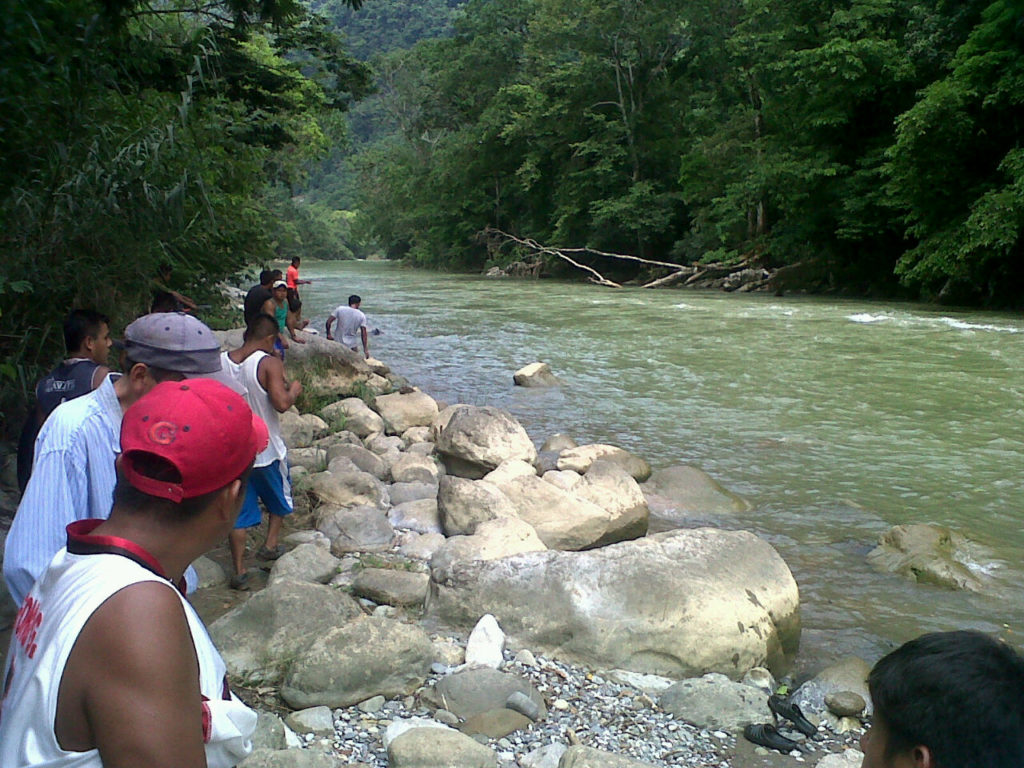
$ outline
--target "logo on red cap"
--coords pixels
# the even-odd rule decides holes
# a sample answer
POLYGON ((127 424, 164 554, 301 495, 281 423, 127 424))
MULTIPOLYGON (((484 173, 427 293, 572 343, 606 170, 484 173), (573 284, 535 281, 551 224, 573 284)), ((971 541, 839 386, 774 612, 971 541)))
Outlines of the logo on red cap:
POLYGON ((160 421, 151 426, 149 432, 149 437, 154 443, 162 445, 168 445, 175 440, 177 432, 177 426, 167 421, 160 421))

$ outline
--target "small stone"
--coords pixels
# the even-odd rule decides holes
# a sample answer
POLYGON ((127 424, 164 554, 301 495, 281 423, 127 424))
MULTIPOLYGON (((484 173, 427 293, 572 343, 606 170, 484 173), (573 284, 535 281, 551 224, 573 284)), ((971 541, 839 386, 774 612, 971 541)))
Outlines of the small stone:
POLYGON ((386 701, 385 697, 381 695, 377 695, 363 701, 357 705, 361 711, 369 713, 380 711, 383 707, 386 701))
POLYGON ((537 663, 534 654, 528 649, 522 649, 515 654, 515 661, 527 667, 534 667, 537 663))
POLYGON ((541 707, 527 695, 519 690, 509 695, 506 701, 505 706, 525 716, 534 722, 541 718, 541 707))
POLYGON ((460 720, 455 714, 445 709, 439 709, 434 712, 433 716, 434 720, 446 725, 454 727, 459 724, 460 720))
POLYGON ((568 710, 569 706, 568 702, 566 700, 559 698, 554 701, 551 708, 562 711, 568 710))
POLYGON ((826 695, 824 700, 827 707, 832 713, 841 718, 858 716, 866 709, 866 700, 859 694, 852 691, 838 691, 826 695))
POLYGON ((496 669, 500 667, 503 661, 503 650, 505 642, 505 635, 494 616, 486 613, 477 623, 468 638, 465 656, 466 664, 472 666, 484 666, 496 669))

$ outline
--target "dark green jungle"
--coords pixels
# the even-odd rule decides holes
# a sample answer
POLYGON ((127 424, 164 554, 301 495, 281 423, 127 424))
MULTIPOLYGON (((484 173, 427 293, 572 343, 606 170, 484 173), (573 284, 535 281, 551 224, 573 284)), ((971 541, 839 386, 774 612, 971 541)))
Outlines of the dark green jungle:
MULTIPOLYGON (((0 378, 6 415, 61 353, 60 318, 71 306, 91 306, 111 314, 117 330, 146 306, 160 265, 171 267, 173 287, 216 305, 219 281, 274 258, 359 258, 375 254, 437 269, 479 270, 522 255, 488 246, 479 233, 488 227, 557 247, 581 246, 686 265, 708 263, 793 267, 801 289, 1020 309, 1024 307, 1024 0, 467 0, 0 0, 0 237, 7 268, 0 277, 0 378)), ((615 265, 618 280, 639 276, 615 265)))

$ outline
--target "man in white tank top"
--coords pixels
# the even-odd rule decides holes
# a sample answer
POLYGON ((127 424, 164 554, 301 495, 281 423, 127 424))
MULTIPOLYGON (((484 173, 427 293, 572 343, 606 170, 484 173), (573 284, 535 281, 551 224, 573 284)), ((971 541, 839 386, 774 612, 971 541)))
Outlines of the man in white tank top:
POLYGON ((27 595, 17 617, 7 661, 0 704, 0 764, 3 768, 132 766, 233 767, 249 753, 257 716, 228 690, 225 666, 197 614, 177 587, 188 564, 224 539, 234 524, 252 463, 268 442, 267 428, 239 395, 208 379, 161 383, 127 410, 121 425, 117 483, 109 519, 79 520, 68 526, 67 546, 58 552, 27 595))
POLYGON ((293 511, 286 445, 281 435, 278 414, 287 410, 294 404, 302 390, 300 381, 286 381, 283 362, 273 352, 278 327, 274 317, 261 312, 252 319, 246 329, 242 347, 222 354, 222 368, 216 378, 243 395, 253 411, 267 424, 270 444, 257 457, 249 480, 244 503, 234 529, 228 537, 235 572, 230 581, 232 588, 248 590, 248 574, 244 561, 247 529, 261 525, 262 519, 258 501, 262 500, 270 515, 265 543, 257 552, 257 557, 267 560, 276 560, 285 551, 278 541, 284 517, 293 511))

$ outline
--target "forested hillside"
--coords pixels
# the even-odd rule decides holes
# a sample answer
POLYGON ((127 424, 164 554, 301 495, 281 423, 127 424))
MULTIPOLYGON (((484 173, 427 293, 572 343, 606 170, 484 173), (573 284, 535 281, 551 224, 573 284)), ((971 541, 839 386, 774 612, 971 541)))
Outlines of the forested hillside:
POLYGON ((1024 158, 1020 145, 1024 76, 1024 3, 1013 0, 847 0, 825 3, 812 0, 470 0, 455 20, 455 34, 390 54, 376 64, 382 107, 397 131, 358 154, 360 209, 364 221, 388 255, 445 268, 478 268, 495 258, 475 236, 487 225, 561 247, 581 245, 682 263, 716 261, 798 266, 790 271, 811 288, 1019 306, 1024 295, 1021 231, 1024 224, 1024 158))

